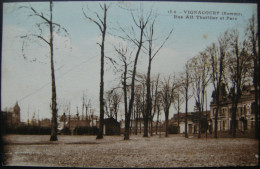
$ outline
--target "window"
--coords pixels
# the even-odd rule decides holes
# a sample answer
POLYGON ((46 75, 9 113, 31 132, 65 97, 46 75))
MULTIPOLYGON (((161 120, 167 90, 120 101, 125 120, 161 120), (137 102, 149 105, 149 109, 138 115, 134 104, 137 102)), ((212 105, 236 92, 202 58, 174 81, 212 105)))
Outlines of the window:
POLYGON ((251 128, 254 128, 254 118, 251 118, 251 128))
POLYGON ((213 116, 215 116, 216 112, 216 108, 214 108, 213 111, 213 116))
POLYGON ((221 116, 224 116, 225 110, 223 107, 221 114, 221 116))
POLYGON ((251 104, 251 114, 255 114, 255 112, 256 102, 255 102, 251 104))

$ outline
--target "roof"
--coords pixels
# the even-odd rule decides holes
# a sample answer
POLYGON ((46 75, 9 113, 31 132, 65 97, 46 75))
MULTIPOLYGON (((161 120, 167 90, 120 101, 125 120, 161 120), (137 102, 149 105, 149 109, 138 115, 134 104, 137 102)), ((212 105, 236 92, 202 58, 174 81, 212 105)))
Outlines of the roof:
MULTIPOLYGON (((241 103, 249 101, 253 101, 255 99, 254 96, 255 96, 254 93, 255 93, 254 86, 252 85, 245 85, 242 90, 242 94, 238 102, 239 103, 241 103)), ((227 105, 232 104, 232 100, 231 100, 230 96, 226 95, 228 96, 222 96, 221 100, 220 101, 220 105, 223 106, 227 105)), ((213 99, 210 104, 210 107, 216 106, 216 101, 217 100, 213 99)))
POLYGON ((120 125, 120 123, 112 117, 104 119, 104 123, 116 123, 120 125))

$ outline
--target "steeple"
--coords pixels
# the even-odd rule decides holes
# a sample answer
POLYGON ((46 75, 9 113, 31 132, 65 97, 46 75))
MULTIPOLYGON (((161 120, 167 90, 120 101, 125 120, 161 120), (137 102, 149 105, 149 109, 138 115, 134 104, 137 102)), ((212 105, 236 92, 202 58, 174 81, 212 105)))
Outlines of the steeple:
POLYGON ((16 102, 16 103, 14 107, 13 108, 13 122, 15 125, 19 125, 20 121, 20 108, 17 101, 16 102))
POLYGON ((16 102, 16 103, 13 109, 14 113, 17 114, 19 112, 20 115, 20 108, 17 101, 16 102))

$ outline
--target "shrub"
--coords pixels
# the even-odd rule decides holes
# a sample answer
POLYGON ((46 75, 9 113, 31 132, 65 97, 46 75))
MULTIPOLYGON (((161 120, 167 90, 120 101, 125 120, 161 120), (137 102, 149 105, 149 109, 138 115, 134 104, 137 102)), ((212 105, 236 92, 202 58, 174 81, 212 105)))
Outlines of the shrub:
POLYGON ((80 127, 75 127, 73 131, 73 134, 76 135, 90 134, 91 135, 97 135, 99 129, 95 126, 93 127, 84 127, 78 126, 80 127))
POLYGON ((32 126, 31 126, 20 126, 18 127, 13 129, 10 134, 23 134, 27 135, 25 134, 32 135, 47 135, 51 134, 51 128, 49 127, 32 126))

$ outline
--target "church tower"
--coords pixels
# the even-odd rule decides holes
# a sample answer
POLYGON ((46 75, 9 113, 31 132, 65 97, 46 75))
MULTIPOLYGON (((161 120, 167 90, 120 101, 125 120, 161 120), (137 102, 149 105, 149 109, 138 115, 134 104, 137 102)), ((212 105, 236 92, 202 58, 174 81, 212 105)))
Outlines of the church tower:
POLYGON ((16 102, 15 106, 13 108, 13 124, 16 126, 18 126, 20 122, 20 108, 18 104, 18 102, 16 102))

